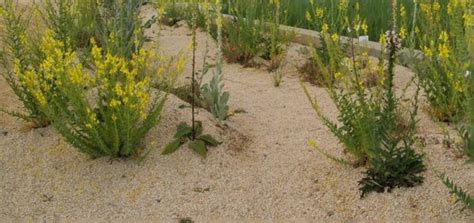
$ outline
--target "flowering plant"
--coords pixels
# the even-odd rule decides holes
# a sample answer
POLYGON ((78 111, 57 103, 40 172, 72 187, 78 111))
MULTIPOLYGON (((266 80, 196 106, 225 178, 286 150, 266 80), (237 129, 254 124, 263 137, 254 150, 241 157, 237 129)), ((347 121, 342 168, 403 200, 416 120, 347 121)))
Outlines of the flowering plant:
POLYGON ((158 57, 152 53, 142 49, 132 55, 130 59, 102 50, 92 41, 93 70, 87 70, 80 64, 76 63, 76 53, 66 48, 64 43, 54 38, 52 33, 48 32, 43 39, 41 45, 41 50, 45 56, 40 65, 39 70, 26 70, 28 90, 33 93, 42 110, 52 121, 53 125, 62 136, 72 145, 93 158, 104 156, 121 157, 127 157, 134 154, 141 140, 151 128, 155 126, 160 119, 162 109, 167 97, 166 89, 152 90, 154 80, 166 81, 167 83, 159 86, 172 86, 176 76, 183 68, 185 60, 181 58, 171 67, 164 57, 158 57), (152 60, 157 60, 157 65, 152 65, 152 60))

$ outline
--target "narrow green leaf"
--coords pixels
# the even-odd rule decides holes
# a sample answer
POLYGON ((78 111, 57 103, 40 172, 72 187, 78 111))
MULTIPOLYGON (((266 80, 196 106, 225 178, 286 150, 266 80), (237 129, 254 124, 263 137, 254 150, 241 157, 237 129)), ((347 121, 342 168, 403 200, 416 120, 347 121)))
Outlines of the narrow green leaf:
POLYGON ((198 137, 198 140, 200 140, 204 141, 206 145, 213 146, 217 146, 221 143, 215 139, 210 135, 206 134, 207 135, 202 135, 198 137))
POLYGON ((174 140, 166 146, 162 153, 162 155, 168 155, 173 153, 178 150, 183 143, 184 142, 180 139, 176 139, 174 140))
POLYGON ((200 155, 205 158, 207 154, 207 148, 205 142, 201 140, 197 140, 189 143, 189 148, 191 149, 200 155))

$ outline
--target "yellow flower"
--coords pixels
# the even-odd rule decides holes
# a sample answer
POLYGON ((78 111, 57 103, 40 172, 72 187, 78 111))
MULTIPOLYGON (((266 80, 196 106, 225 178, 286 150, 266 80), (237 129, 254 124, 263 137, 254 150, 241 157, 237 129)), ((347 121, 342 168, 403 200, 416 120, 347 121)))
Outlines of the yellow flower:
POLYGON ((317 7, 315 11, 315 13, 316 17, 321 19, 322 18, 324 17, 324 9, 320 8, 322 7, 317 7))
POLYGON ((407 32, 405 27, 401 27, 400 32, 400 37, 401 39, 405 39, 407 35, 407 32))
POLYGON ((115 99, 112 99, 109 104, 110 107, 117 107, 121 105, 121 102, 115 99))
POLYGON ((440 2, 435 1, 437 2, 434 2, 433 7, 433 11, 439 11, 441 7, 439 3, 440 2))
POLYGON ((367 21, 364 21, 361 26, 362 30, 363 30, 364 34, 367 34, 368 30, 368 26, 366 22, 367 21))
POLYGON ((339 37, 335 32, 331 37, 332 41, 337 42, 339 41, 339 37))
POLYGON ((176 67, 177 71, 179 72, 183 71, 184 67, 186 63, 186 58, 183 56, 181 56, 178 60, 176 67))
POLYGON ((440 34, 439 39, 440 40, 446 43, 448 41, 449 37, 449 36, 446 31, 442 31, 440 34))
POLYGON ((441 58, 445 59, 449 57, 450 51, 447 45, 445 44, 441 44, 438 46, 439 54, 440 58, 441 58))
POLYGON ((385 46, 387 42, 386 37, 385 35, 380 35, 379 43, 383 46, 385 46))
POLYGON ((400 15, 401 17, 405 17, 406 15, 406 10, 403 4, 400 9, 400 15))
POLYGON ((329 29, 329 28, 328 24, 324 23, 322 27, 322 33, 327 33, 329 29))
POLYGON ((426 57, 431 58, 433 55, 433 50, 432 52, 431 48, 427 47, 423 47, 423 52, 426 57))
POLYGON ((312 20, 312 19, 311 15, 309 11, 306 11, 305 14, 305 18, 306 20, 311 22, 312 20))

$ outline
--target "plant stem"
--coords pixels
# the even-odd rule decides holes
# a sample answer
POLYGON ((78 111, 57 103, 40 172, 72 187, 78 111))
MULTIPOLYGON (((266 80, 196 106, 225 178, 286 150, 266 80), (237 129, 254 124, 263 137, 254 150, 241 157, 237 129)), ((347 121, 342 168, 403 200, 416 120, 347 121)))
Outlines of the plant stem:
MULTIPOLYGON (((192 61, 192 87, 191 85, 192 91, 192 97, 191 101, 192 113, 192 138, 193 142, 196 138, 195 121, 195 66, 196 44, 197 46, 196 39, 196 28, 197 25, 196 18, 197 20, 196 11, 194 11, 192 21, 193 19, 192 30, 192 51, 193 56, 192 61)), ((194 10, 198 10, 197 8, 194 10)))

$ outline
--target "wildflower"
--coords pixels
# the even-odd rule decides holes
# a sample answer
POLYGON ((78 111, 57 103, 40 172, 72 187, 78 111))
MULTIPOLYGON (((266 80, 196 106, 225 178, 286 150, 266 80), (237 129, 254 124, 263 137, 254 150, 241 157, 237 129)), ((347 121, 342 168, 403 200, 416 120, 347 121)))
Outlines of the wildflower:
POLYGON ((439 39, 440 40, 446 43, 447 42, 449 37, 446 31, 442 31, 440 34, 439 39))
POLYGON ((362 29, 365 35, 368 31, 368 26, 365 20, 364 21, 361 26, 362 29))
POLYGON ((312 19, 311 15, 309 11, 306 11, 305 14, 305 19, 310 22, 312 21, 312 19))
POLYGON ((317 7, 315 11, 315 13, 316 17, 321 19, 322 18, 324 17, 324 9, 320 8, 322 7, 317 7))
POLYGON ((390 42, 391 43, 386 46, 389 51, 392 47, 394 47, 396 51, 397 50, 401 49, 401 43, 399 35, 394 31, 387 31, 385 35, 386 35, 386 40, 387 38, 390 42))
POLYGON ((324 23, 322 27, 322 33, 327 33, 329 29, 329 28, 328 24, 324 23))
POLYGON ((406 10, 403 4, 400 9, 400 15, 401 17, 405 17, 406 15, 406 10))
POLYGON ((112 99, 109 104, 110 107, 117 107, 121 105, 121 102, 115 99, 112 99))
POLYGON ((433 50, 432 52, 431 48, 427 47, 423 47, 423 52, 426 57, 431 58, 433 55, 433 50))
POLYGON ((450 51, 447 45, 445 44, 441 44, 438 46, 439 54, 440 58, 445 59, 449 57, 450 51))
POLYGON ((400 37, 401 39, 405 39, 407 35, 407 32, 405 27, 401 27, 400 32, 400 37))
POLYGON ((439 1, 438 3, 437 1, 433 3, 433 11, 435 11, 435 12, 440 10, 441 6, 439 3, 439 1))
POLYGON ((339 41, 339 37, 335 32, 331 37, 332 41, 334 42, 338 42, 339 41))

